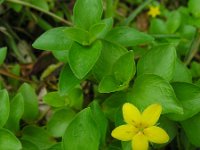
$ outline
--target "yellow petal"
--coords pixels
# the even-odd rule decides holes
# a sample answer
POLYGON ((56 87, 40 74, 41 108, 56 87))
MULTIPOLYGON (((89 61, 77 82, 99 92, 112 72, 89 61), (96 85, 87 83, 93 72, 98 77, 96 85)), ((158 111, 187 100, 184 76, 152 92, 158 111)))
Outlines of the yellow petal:
POLYGON ((123 106, 122 110, 123 112, 123 116, 124 120, 126 123, 135 125, 140 123, 141 121, 141 114, 139 110, 132 104, 128 103, 125 103, 123 106))
POLYGON ((126 124, 128 125, 122 125, 114 129, 111 134, 112 136, 113 137, 119 140, 123 141, 127 141, 132 140, 133 136, 135 135, 138 130, 138 129, 133 126, 134 125, 130 125, 126 124))
POLYGON ((149 126, 153 126, 158 120, 162 111, 162 109, 161 105, 157 104, 153 104, 149 106, 144 110, 144 112, 142 114, 142 119, 143 125, 144 123, 147 127, 149 126))
POLYGON ((148 141, 146 137, 145 137, 143 133, 140 132, 134 136, 132 142, 132 149, 135 150, 148 150, 148 141))
POLYGON ((162 128, 154 126, 147 128, 143 130, 144 134, 148 139, 150 141, 154 143, 156 143, 160 144, 165 143, 169 141, 169 137, 165 130, 162 129, 162 128))

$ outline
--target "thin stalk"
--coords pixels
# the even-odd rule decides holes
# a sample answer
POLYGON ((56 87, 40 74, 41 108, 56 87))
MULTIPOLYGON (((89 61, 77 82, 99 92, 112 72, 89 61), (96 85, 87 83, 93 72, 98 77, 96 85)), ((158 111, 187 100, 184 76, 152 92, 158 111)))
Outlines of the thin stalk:
POLYGON ((14 3, 29 7, 44 13, 45 14, 46 14, 64 23, 70 26, 73 24, 71 22, 64 19, 56 15, 55 14, 45 10, 41 8, 31 4, 30 3, 19 0, 6 0, 7 2, 14 3))
POLYGON ((200 30, 199 28, 197 34, 192 43, 187 55, 185 59, 185 63, 184 61, 185 65, 191 64, 190 63, 191 61, 197 52, 198 52, 200 44, 200 30))
POLYGON ((140 5, 137 9, 130 14, 127 19, 126 18, 122 24, 123 25, 129 25, 135 18, 146 6, 150 4, 153 0, 148 0, 146 1, 140 5))

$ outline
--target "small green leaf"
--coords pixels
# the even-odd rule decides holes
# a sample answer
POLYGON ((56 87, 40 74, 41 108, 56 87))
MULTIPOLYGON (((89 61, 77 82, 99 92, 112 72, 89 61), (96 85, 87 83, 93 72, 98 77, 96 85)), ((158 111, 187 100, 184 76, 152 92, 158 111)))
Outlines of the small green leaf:
POLYGON ((47 124, 47 129, 50 134, 55 137, 59 137, 63 136, 66 129, 69 124, 74 117, 76 113, 73 111, 69 109, 62 109, 57 111, 56 111, 52 116, 47 124))
POLYGON ((67 97, 65 95, 63 96, 60 95, 59 92, 55 91, 56 92, 50 92, 46 94, 43 98, 44 102, 51 106, 56 107, 62 107, 66 105, 67 105, 67 97))
POLYGON ((109 18, 105 19, 96 24, 95 24, 92 26, 91 27, 89 31, 91 35, 90 35, 92 39, 92 40, 90 38, 90 41, 93 41, 96 39, 103 39, 108 32, 112 29, 113 23, 113 18, 109 18))
POLYGON ((20 93, 21 93, 24 99, 24 110, 23 119, 27 121, 34 120, 38 116, 39 112, 38 105, 38 101, 37 96, 34 89, 29 84, 25 83, 21 85, 18 91, 20 93))
POLYGON ((92 113, 90 108, 85 108, 85 109, 78 113, 77 115, 72 121, 67 128, 63 137, 63 149, 66 150, 97 150, 99 149, 100 137, 100 133, 97 126, 95 121, 93 119, 92 113))
POLYGON ((178 59, 177 58, 175 68, 172 80, 172 82, 185 82, 192 83, 192 75, 189 69, 178 59))
POLYGON ((189 0, 188 3, 188 7, 190 12, 196 17, 200 17, 200 8, 199 10, 200 6, 200 0, 189 0))
POLYGON ((131 51, 129 51, 118 59, 114 64, 112 70, 111 75, 108 75, 104 77, 101 81, 99 85, 99 92, 102 93, 107 93, 121 90, 127 87, 130 81, 134 75, 136 70, 135 65, 133 52, 131 51))
POLYGON ((154 47, 145 54, 139 61, 137 65, 137 74, 139 75, 148 73, 158 75, 169 81, 172 79, 174 73, 175 65, 177 57, 176 55, 176 51, 174 47, 169 45, 165 45, 163 46, 158 46, 154 47))
POLYGON ((0 129, 0 149, 3 150, 21 150, 22 148, 22 146, 20 142, 15 136, 14 134, 9 131, 10 130, 5 129, 1 128, 3 129, 0 129))
POLYGON ((7 47, 2 47, 4 48, 0 48, 0 65, 3 64, 4 61, 6 57, 7 51, 7 47))
POLYGON ((173 89, 169 83, 167 81, 160 77, 156 75, 150 74, 145 74, 136 78, 133 88, 131 89, 130 90, 127 95, 127 100, 135 105, 142 110, 150 105, 150 104, 157 103, 161 104, 163 108, 163 114, 168 113, 175 113, 182 114, 183 112, 183 108, 182 108, 180 103, 177 99, 173 89))
POLYGON ((51 137, 47 131, 39 127, 33 126, 29 125, 31 126, 26 126, 23 130, 22 140, 26 140, 31 142, 36 145, 41 149, 45 149, 50 148, 54 143, 55 145, 55 142, 53 138, 51 137))
POLYGON ((30 141, 25 140, 21 140, 22 146, 23 147, 22 150, 40 150, 38 146, 34 144, 30 141))
POLYGON ((162 20, 157 18, 153 19, 152 19, 150 23, 149 32, 153 34, 166 34, 168 32, 167 29, 166 23, 162 20))
POLYGON ((112 42, 128 47, 126 46, 135 46, 141 44, 152 42, 155 39, 149 35, 138 31, 133 28, 127 27, 117 27, 113 29, 106 35, 105 39, 112 42))
POLYGON ((183 114, 169 114, 168 117, 173 120, 180 121, 185 120, 193 116, 199 112, 200 112, 200 104, 199 106, 200 100, 200 87, 197 86, 192 84, 182 82, 178 82, 176 83, 172 83, 172 85, 174 89, 175 93, 177 97, 181 103, 183 108, 183 114))
POLYGON ((82 107, 83 102, 84 98, 82 89, 79 87, 77 87, 73 89, 67 94, 67 96, 69 103, 69 107, 72 107, 76 109, 77 110, 81 109, 82 107))
POLYGON ((100 82, 99 84, 98 91, 101 93, 109 93, 119 91, 124 89, 128 86, 127 85, 126 83, 122 83, 118 81, 111 75, 108 75, 104 77, 103 78, 100 82))
POLYGON ((122 108, 122 106, 126 101, 127 103, 127 97, 126 99, 127 94, 123 91, 119 91, 121 92, 116 92, 112 94, 112 95, 107 98, 106 99, 103 103, 103 111, 109 119, 113 121, 115 120, 115 117, 114 113, 115 115, 117 111, 122 108))
POLYGON ((63 50, 61 51, 52 51, 52 53, 56 59, 60 61, 61 62, 67 63, 68 61, 68 55, 69 51, 67 50, 63 50))
POLYGON ((51 51, 68 50, 69 50, 73 42, 65 32, 68 28, 69 27, 59 27, 50 30, 44 33, 33 43, 33 47, 38 49, 51 51))
POLYGON ((1 4, 6 0, 0 0, 0 4, 1 4))
POLYGON ((168 33, 172 34, 173 33, 180 27, 181 23, 181 13, 180 15, 179 11, 172 11, 168 17, 166 24, 168 32, 168 33))
POLYGON ((93 116, 94 119, 97 125, 97 126, 99 129, 101 136, 101 144, 103 145, 105 142, 106 136, 108 125, 108 121, 101 109, 101 108, 97 101, 93 101, 90 105, 93 116))
POLYGON ((88 29, 94 24, 98 23, 101 19, 101 18, 103 11, 103 7, 102 0, 77 0, 74 7, 73 11, 74 17, 74 22, 75 26, 82 28, 86 30, 90 30, 88 29))
POLYGON ((50 11, 49 10, 48 4, 46 0, 28 0, 29 3, 38 7, 46 11, 50 11))
POLYGON ((69 52, 69 64, 73 72, 78 79, 83 79, 89 72, 93 67, 98 59, 100 55, 102 47, 102 45, 100 41, 97 41, 90 46, 84 46, 77 44, 79 43, 74 42, 69 52))
POLYGON ((190 141, 190 143, 197 147, 200 147, 200 135, 199 137, 200 133, 200 125, 199 127, 200 121, 200 113, 198 113, 198 114, 187 120, 181 122, 182 127, 187 136, 189 141, 190 141))
MULTIPOLYGON (((11 72, 12 73, 15 75, 20 76, 20 65, 18 64, 16 64, 12 67, 11 72)), ((9 83, 13 86, 13 88, 17 89, 18 87, 20 82, 19 81, 19 80, 11 78, 8 78, 9 83)))
POLYGON ((69 93, 70 89, 71 90, 81 82, 73 73, 70 68, 68 64, 63 67, 59 77, 59 81, 58 86, 60 94, 63 94, 61 95, 69 93))
POLYGON ((96 40, 98 38, 102 35, 102 33, 104 30, 106 26, 106 24, 102 23, 98 23, 96 24, 95 24, 92 26, 91 27, 89 30, 89 31, 91 38, 90 36, 90 41, 92 44, 92 41, 96 40))
POLYGON ((127 49, 116 44, 109 42, 103 40, 102 43, 103 47, 102 48, 101 54, 98 60, 93 69, 93 73, 96 79, 99 81, 106 75, 112 74, 111 73, 113 65, 121 56, 127 52, 127 49))
POLYGON ((23 97, 19 92, 12 100, 10 104, 10 112, 8 120, 6 124, 6 128, 7 128, 13 132, 15 133, 19 130, 19 126, 20 120, 21 119, 24 112, 24 101, 23 97))
POLYGON ((8 119, 10 111, 10 107, 9 96, 7 90, 0 90, 0 128, 4 126, 8 119))
POLYGON ((70 27, 65 30, 65 34, 67 34, 71 40, 75 41, 80 44, 83 45, 89 45, 90 43, 90 36, 89 32, 84 30, 80 28, 74 27, 70 27))
POLYGON ((134 54, 133 51, 129 51, 118 59, 113 66, 112 72, 116 80, 122 83, 130 81, 135 74, 136 70, 134 58, 134 54))
POLYGON ((46 150, 63 150, 62 145, 62 143, 60 142, 56 144, 55 144, 51 147, 48 149, 46 150))

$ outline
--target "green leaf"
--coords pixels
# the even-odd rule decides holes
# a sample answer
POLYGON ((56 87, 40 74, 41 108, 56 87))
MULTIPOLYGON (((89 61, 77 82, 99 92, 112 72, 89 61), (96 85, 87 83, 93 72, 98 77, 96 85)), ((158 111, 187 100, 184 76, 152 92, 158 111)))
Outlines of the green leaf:
POLYGON ((70 89, 71 90, 81 82, 73 73, 70 68, 68 64, 63 67, 59 77, 58 88, 59 91, 61 95, 68 93, 69 93, 70 89))
POLYGON ((52 116, 48 122, 47 125, 47 129, 50 134, 55 137, 59 137, 63 136, 66 129, 69 124, 74 117, 76 113, 72 110, 70 109, 63 109, 56 111, 52 116))
POLYGON ((0 129, 0 149, 3 150, 21 150, 22 148, 22 146, 20 142, 15 136, 14 134, 9 131, 10 130, 5 129, 1 128, 3 129, 0 129))
POLYGON ((190 68, 192 75, 192 77, 196 78, 200 77, 200 64, 197 62, 196 61, 192 61, 190 68))
POLYGON ((181 15, 179 11, 173 11, 171 12, 170 13, 170 14, 167 19, 166 25, 167 27, 168 33, 172 34, 173 33, 180 27, 181 23, 181 15))
POLYGON ((127 87, 129 83, 130 79, 131 80, 135 73, 136 69, 135 70, 134 56, 132 51, 129 51, 118 59, 114 64, 112 70, 111 75, 108 75, 104 77, 101 81, 99 85, 99 89, 98 89, 100 93, 107 93, 116 91, 121 90, 127 87))
POLYGON ((38 101, 37 96, 34 89, 29 84, 25 83, 21 85, 18 91, 18 92, 22 94, 24 101, 24 110, 23 119, 27 121, 30 121, 36 119, 37 115, 38 117, 39 112, 38 105, 38 101))
POLYGON ((0 65, 3 64, 4 61, 6 57, 7 51, 7 47, 2 47, 4 48, 0 48, 0 65))
POLYGON ((9 7, 10 8, 12 8, 15 12, 19 13, 22 9, 24 7, 20 4, 14 3, 7 3, 9 7))
POLYGON ((100 41, 97 41, 90 46, 84 46, 77 44, 79 43, 74 42, 69 52, 69 64, 73 72, 78 79, 83 79, 89 72, 93 67, 98 59, 100 55, 102 47, 102 45, 100 41))
POLYGON ((140 75, 148 73, 153 74, 160 76, 169 81, 172 79, 174 73, 175 65, 177 57, 176 55, 176 51, 174 47, 169 45, 165 45, 163 46, 158 46, 154 47, 150 50, 144 55, 142 56, 137 65, 137 74, 140 75))
POLYGON ((67 96, 69 103, 69 107, 72 107, 76 109, 77 110, 81 109, 82 107, 83 102, 84 98, 82 89, 79 87, 77 87, 73 89, 67 94, 67 96))
POLYGON ((78 113, 76 117, 72 121, 67 128, 63 137, 63 146, 64 150, 97 150, 99 149, 100 137, 100 133, 97 126, 95 121, 93 119, 92 113, 90 108, 85 108, 85 109, 78 113))
POLYGON ((23 147, 22 150, 40 150, 38 146, 29 141, 25 140, 21 140, 22 146, 23 147))
POLYGON ((160 77, 156 75, 150 74, 145 74, 136 78, 133 88, 131 89, 130 90, 127 95, 127 100, 135 105, 140 109, 143 110, 151 104, 156 103, 161 104, 163 108, 163 114, 168 113, 175 113, 182 114, 183 112, 183 110, 180 103, 177 99, 173 89, 171 86, 167 81, 160 77))
POLYGON ((3 127, 8 119, 10 111, 10 107, 9 96, 7 90, 0 90, 0 128, 3 127))
POLYGON ((50 30, 44 33, 33 43, 33 47, 37 49, 52 51, 65 50, 69 50, 73 42, 65 32, 68 28, 69 27, 59 27, 50 30))
POLYGON ((74 18, 74 22, 75 26, 82 28, 86 30, 90 30, 88 29, 94 24, 98 23, 101 19, 101 18, 103 11, 103 7, 102 0, 77 0, 74 7, 73 12, 74 18))
POLYGON ((100 22, 100 23, 95 24, 92 26, 91 27, 89 30, 90 36, 90 40, 91 42, 95 40, 101 36, 101 34, 104 30, 106 26, 106 24, 100 22))
MULTIPOLYGON (((19 85, 20 81, 19 83, 19 80, 12 78, 8 78, 8 80, 11 85, 14 89, 17 89, 19 85)), ((12 67, 11 72, 12 73, 15 75, 20 76, 20 65, 18 64, 16 64, 12 67)))
POLYGON ((48 149, 46 150, 63 150, 62 145, 62 143, 60 142, 56 144, 55 144, 51 147, 48 149))
POLYGON ((55 107, 62 107, 66 105, 67 105, 67 97, 64 95, 60 95, 59 92, 55 91, 56 92, 50 92, 46 94, 43 98, 43 101, 49 105, 55 107))
POLYGON ((20 120, 21 119, 24 112, 24 101, 23 97, 19 92, 12 100, 10 104, 10 112, 8 120, 6 124, 6 128, 7 128, 13 132, 15 133, 19 130, 19 126, 20 120))
POLYGON ((181 122, 182 127, 185 132, 187 137, 191 144, 196 145, 194 146, 200 147, 200 142, 199 144, 200 138, 200 125, 199 127, 200 121, 200 113, 198 113, 198 114, 187 120, 181 122))
POLYGON ((99 39, 100 37, 100 39, 104 38, 107 33, 111 30, 113 24, 113 20, 112 18, 109 18, 105 19, 96 24, 95 24, 92 26, 91 26, 89 30, 91 38, 90 41, 94 41, 95 39, 99 39))
POLYGON ((105 144, 106 136, 108 125, 108 121, 101 109, 101 108, 97 101, 93 101, 90 105, 93 116, 94 119, 96 123, 98 128, 99 128, 98 130, 100 131, 101 139, 101 144, 103 145, 105 144))
POLYGON ((168 32, 167 29, 166 23, 162 20, 157 18, 153 19, 152 19, 150 23, 149 32, 153 34, 166 34, 168 32))
POLYGON ((177 58, 175 68, 172 80, 172 82, 185 82, 192 83, 192 75, 189 69, 178 59, 177 58))
POLYGON ((49 10, 48 4, 46 0, 28 0, 29 3, 38 7, 46 11, 50 11, 49 10))
POLYGON ((126 98, 127 94, 123 91, 118 92, 112 94, 112 95, 107 98, 106 99, 103 103, 103 111, 109 119, 113 121, 114 122, 115 117, 114 113, 115 115, 117 111, 122 108, 122 106, 126 101, 127 103, 126 99, 127 101, 127 96, 126 98))
POLYGON ((124 54, 128 51, 124 48, 116 44, 110 43, 112 42, 102 41, 102 45, 103 45, 100 57, 99 58, 93 69, 93 73, 96 79, 99 81, 106 75, 109 75, 111 73, 113 64, 124 54))
POLYGON ((189 0, 188 3, 188 7, 190 12, 196 17, 200 17, 200 8, 199 10, 200 6, 200 0, 189 0))
POLYGON ((181 104, 182 104, 184 114, 170 114, 167 116, 171 119, 178 121, 182 121, 187 119, 193 116, 199 112, 200 112, 200 87, 197 86, 189 83, 183 83, 185 82, 180 83, 178 82, 176 83, 172 83, 172 85, 174 89, 176 95, 181 104))
POLYGON ((100 82, 99 84, 98 91, 101 93, 109 93, 117 91, 120 91, 126 88, 127 88, 127 83, 122 83, 118 81, 111 75, 108 75, 104 77, 103 78, 100 82))
POLYGON ((69 51, 67 50, 63 50, 61 51, 52 51, 52 53, 56 59, 60 61, 61 62, 67 63, 68 61, 68 55, 69 51))
POLYGON ((23 132, 22 139, 25 140, 32 142, 33 144, 38 146, 41 149, 45 149, 50 148, 54 143, 55 145, 55 142, 53 138, 51 137, 47 131, 39 127, 29 125, 24 128, 22 132, 23 132))
POLYGON ((75 41, 80 44, 83 45, 90 45, 90 36, 89 32, 84 30, 80 28, 74 27, 70 27, 65 30, 65 34, 68 35, 71 40, 75 41))
POLYGON ((134 55, 133 51, 130 51, 128 52, 122 56, 115 62, 113 66, 112 73, 117 81, 122 82, 120 83, 129 82, 135 74, 136 70, 134 59, 134 55))
POLYGON ((0 4, 1 4, 6 0, 0 0, 0 4))
POLYGON ((149 35, 138 31, 133 28, 127 27, 117 27, 113 29, 106 35, 105 39, 112 42, 128 47, 126 46, 135 46, 141 44, 152 42, 155 39, 149 35))

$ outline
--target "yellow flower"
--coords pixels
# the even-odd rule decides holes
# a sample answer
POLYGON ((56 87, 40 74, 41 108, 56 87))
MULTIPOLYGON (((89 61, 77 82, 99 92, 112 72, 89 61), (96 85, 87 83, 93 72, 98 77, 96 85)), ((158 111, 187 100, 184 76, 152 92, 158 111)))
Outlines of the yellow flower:
POLYGON ((161 105, 157 104, 153 104, 147 107, 142 113, 133 105, 129 103, 125 103, 122 108, 123 116, 124 120, 127 124, 119 126, 112 131, 111 135, 115 138, 122 141, 128 141, 132 140, 132 149, 135 150, 148 150, 149 144, 147 143, 151 142, 159 144, 165 143, 169 141, 169 137, 167 133, 162 128, 155 126, 155 125, 159 118, 161 113, 162 109, 161 105))
POLYGON ((148 12, 148 16, 149 15, 153 17, 157 17, 155 16, 160 15, 160 11, 159 6, 150 6, 150 8, 148 12))

